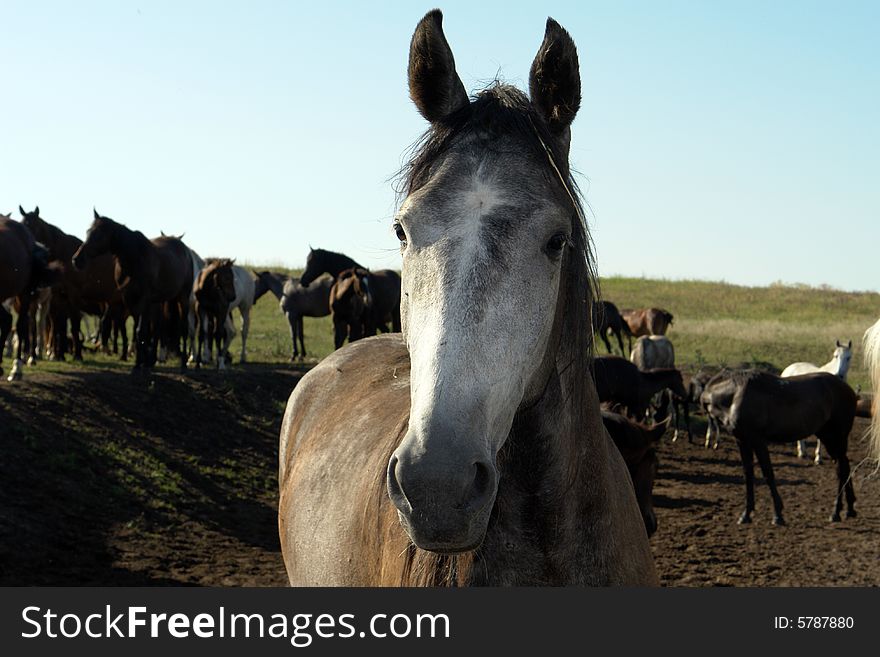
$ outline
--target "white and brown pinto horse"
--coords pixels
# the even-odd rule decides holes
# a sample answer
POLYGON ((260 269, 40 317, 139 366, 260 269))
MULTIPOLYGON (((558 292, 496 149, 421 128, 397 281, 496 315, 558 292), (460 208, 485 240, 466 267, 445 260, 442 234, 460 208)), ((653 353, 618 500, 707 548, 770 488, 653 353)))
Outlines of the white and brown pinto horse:
MULTIPOLYGON (((835 375, 843 381, 846 381, 852 355, 852 341, 850 340, 846 346, 837 341, 831 360, 822 366, 807 362, 796 362, 786 367, 780 375, 784 378, 818 372, 825 372, 835 375)), ((806 440, 798 440, 797 445, 797 454, 800 459, 806 457, 806 440)), ((821 442, 817 440, 814 456, 814 462, 818 465, 821 461, 821 442)))
POLYGON ((624 462, 604 428, 589 366, 593 338, 589 320, 594 284, 588 238, 568 165, 569 128, 581 101, 576 49, 569 35, 551 18, 530 74, 530 98, 512 86, 496 85, 469 101, 443 32, 441 12, 434 10, 419 22, 410 45, 409 94, 432 126, 404 173, 405 199, 394 222, 402 253, 402 333, 362 339, 334 352, 304 377, 290 397, 281 430, 279 524, 282 551, 290 581, 294 585, 656 585, 657 579, 644 525, 624 462))

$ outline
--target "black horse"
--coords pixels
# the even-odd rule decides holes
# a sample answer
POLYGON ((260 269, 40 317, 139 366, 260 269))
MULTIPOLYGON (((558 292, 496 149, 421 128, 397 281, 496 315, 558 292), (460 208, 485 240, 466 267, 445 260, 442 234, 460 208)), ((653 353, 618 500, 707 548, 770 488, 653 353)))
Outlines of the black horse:
POLYGON ((182 370, 186 367, 189 304, 193 286, 193 261, 187 246, 177 237, 163 236, 150 240, 138 231, 133 231, 112 219, 99 215, 95 210, 94 220, 83 243, 72 258, 74 268, 83 269, 91 259, 105 253, 112 253, 116 258, 115 281, 122 294, 126 308, 135 319, 136 358, 135 369, 155 366, 159 335, 172 335, 176 341, 183 340, 183 347, 179 350, 182 370), (169 324, 163 328, 163 315, 169 324))
POLYGON ((701 403, 718 423, 735 437, 739 446, 746 483, 746 507, 739 519, 739 523, 749 523, 754 509, 754 460, 756 456, 773 498, 774 510, 773 525, 784 525, 783 504, 777 489, 768 450, 768 443, 789 443, 816 435, 836 462, 838 483, 831 520, 839 521, 844 493, 847 501, 846 517, 855 517, 854 504, 855 500, 847 453, 849 436, 856 412, 857 396, 850 386, 834 375, 822 372, 784 378, 760 370, 738 370, 710 381, 701 395, 701 403))
POLYGON ((336 279, 342 271, 352 269, 364 272, 362 277, 367 296, 370 298, 370 307, 365 310, 365 323, 364 336, 375 335, 377 331, 388 332, 389 323, 393 332, 401 332, 400 313, 401 280, 398 273, 388 269, 373 271, 368 270, 346 255, 321 249, 310 249, 306 263, 306 267, 300 279, 300 284, 307 288, 321 273, 328 273, 336 279))
POLYGON ((600 336, 604 343, 609 354, 613 353, 608 336, 609 332, 616 336, 622 356, 626 357, 623 344, 622 335, 627 335, 631 349, 632 335, 627 324, 622 318, 616 305, 609 301, 601 300, 593 303, 592 310, 592 317, 594 332, 600 336))

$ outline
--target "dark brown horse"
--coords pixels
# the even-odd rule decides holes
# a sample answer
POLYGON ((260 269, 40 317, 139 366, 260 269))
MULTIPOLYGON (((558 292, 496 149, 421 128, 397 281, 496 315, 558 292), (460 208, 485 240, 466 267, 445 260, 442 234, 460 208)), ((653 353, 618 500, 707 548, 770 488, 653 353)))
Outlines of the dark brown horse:
POLYGON ((665 335, 669 327, 673 322, 673 315, 667 311, 659 308, 648 308, 644 309, 624 309, 620 311, 621 316, 629 328, 631 335, 635 337, 655 335, 665 335))
POLYGON ((226 368, 226 325, 230 310, 230 304, 235 300, 236 294, 234 280, 233 261, 228 259, 208 259, 200 272, 194 285, 194 292, 198 325, 198 343, 195 359, 196 368, 201 368, 204 351, 204 343, 207 335, 209 352, 216 346, 217 368, 221 370, 226 368))
POLYGON ((653 398, 660 392, 668 389, 675 395, 682 397, 687 395, 681 372, 673 368, 662 368, 645 371, 641 371, 632 363, 621 357, 615 356, 597 356, 593 362, 593 374, 600 402, 613 402, 626 407, 630 417, 639 421, 643 420, 653 398))
POLYGON ((340 272, 330 292, 329 303, 334 329, 334 340, 335 348, 339 349, 346 340, 353 342, 364 337, 366 330, 366 318, 371 309, 371 300, 366 291, 365 283, 368 272, 360 269, 350 269, 340 272))
POLYGON ((390 323, 392 333, 401 331, 400 316, 400 304, 401 286, 400 277, 395 271, 386 269, 374 271, 368 270, 344 254, 318 249, 310 249, 306 263, 306 267, 300 279, 300 283, 307 288, 322 273, 328 273, 336 279, 342 271, 357 269, 366 273, 361 276, 364 288, 371 299, 370 309, 366 315, 364 334, 368 336, 375 335, 377 331, 388 332, 390 323))
POLYGON ((494 85, 470 101, 457 73, 442 28, 442 15, 435 9, 418 24, 410 48, 409 81, 411 97, 432 126, 404 171, 401 188, 407 193, 394 222, 403 260, 402 333, 360 339, 333 353, 302 378, 288 401, 279 442, 279 527, 283 557, 292 585, 644 585, 657 583, 650 546, 623 460, 604 428, 589 368, 592 340, 589 316, 595 283, 582 209, 568 165, 569 128, 581 100, 576 48, 567 32, 550 19, 530 75, 531 98, 509 85, 494 85))
POLYGON ((164 236, 149 240, 142 234, 94 211, 94 220, 88 231, 86 240, 73 256, 73 265, 79 269, 84 269, 92 259, 108 253, 116 257, 114 277, 128 311, 135 319, 136 360, 135 369, 152 367, 156 361, 157 341, 162 331, 162 304, 171 304, 173 312, 169 315, 176 326, 169 327, 168 334, 184 339, 184 345, 179 351, 182 370, 186 365, 186 340, 188 333, 188 314, 193 282, 193 262, 188 248, 179 238, 164 236))
POLYGON ((738 370, 709 381, 700 401, 721 426, 735 437, 740 450, 746 485, 746 506, 738 522, 749 523, 754 509, 754 458, 758 461, 773 498, 774 511, 773 524, 783 525, 783 504, 777 489, 768 450, 769 443, 790 443, 815 435, 827 449, 831 458, 837 462, 837 487, 831 521, 839 521, 844 493, 847 501, 846 517, 855 517, 854 494, 847 451, 849 434, 852 428, 857 401, 855 392, 836 376, 823 372, 784 378, 757 370, 738 370))
MULTIPOLYGON (((115 258, 110 253, 94 258, 82 271, 70 266, 73 256, 83 243, 80 239, 63 231, 40 217, 39 206, 29 213, 19 206, 23 224, 27 226, 37 240, 48 248, 51 259, 64 263, 62 278, 53 288, 53 295, 59 303, 53 303, 52 318, 56 328, 55 333, 62 332, 66 336, 66 325, 69 320, 74 344, 74 360, 82 360, 82 346, 80 324, 82 311, 94 311, 103 316, 111 303, 122 304, 122 298, 115 282, 115 258)), ((60 347, 54 350, 52 357, 63 360, 66 340, 55 338, 60 347)))
POLYGON ((657 473, 659 462, 654 445, 660 440, 667 428, 666 422, 649 427, 633 421, 618 413, 602 410, 602 417, 604 425, 627 465, 648 535, 650 537, 657 530, 657 521, 653 506, 653 486, 657 473))
POLYGON ((622 336, 627 335, 631 351, 631 341, 632 335, 627 324, 623 320, 617 307, 610 301, 602 300, 594 302, 592 313, 594 332, 598 334, 603 341, 609 354, 613 353, 608 337, 611 332, 617 339, 620 348, 621 356, 626 357, 627 352, 624 351, 622 336))
MULTIPOLYGON (((30 335, 29 309, 32 293, 39 288, 50 286, 60 277, 57 268, 50 266, 48 250, 37 242, 27 227, 13 220, 7 215, 0 215, 0 302, 13 297, 18 313, 15 332, 19 335, 13 367, 7 380, 12 381, 22 378, 22 352, 26 353, 30 335)), ((0 346, 5 346, 11 325, 11 314, 0 304, 0 346)), ((2 365, 2 348, 0 348, 0 365, 2 365)))

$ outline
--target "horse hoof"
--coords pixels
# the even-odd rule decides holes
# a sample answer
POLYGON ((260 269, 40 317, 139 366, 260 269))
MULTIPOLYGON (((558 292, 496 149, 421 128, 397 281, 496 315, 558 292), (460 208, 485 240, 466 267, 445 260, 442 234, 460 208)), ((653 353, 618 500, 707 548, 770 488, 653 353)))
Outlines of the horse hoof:
POLYGON ((773 517, 772 524, 775 526, 785 526, 786 524, 782 516, 777 515, 773 517))
POLYGON ((846 519, 855 518, 858 516, 857 512, 853 509, 850 510, 846 511, 844 516, 846 519))
POLYGON ((835 512, 830 517, 830 522, 840 522, 841 518, 839 513, 835 512))
POLYGON ((750 516, 744 514, 737 520, 738 524, 750 524, 752 521, 750 517, 750 516))
POLYGON ((27 363, 28 366, 35 366, 37 363, 37 359, 32 356, 28 358, 27 363))
POLYGON ((19 371, 13 371, 7 378, 8 383, 9 382, 13 382, 22 380, 22 373, 19 371))

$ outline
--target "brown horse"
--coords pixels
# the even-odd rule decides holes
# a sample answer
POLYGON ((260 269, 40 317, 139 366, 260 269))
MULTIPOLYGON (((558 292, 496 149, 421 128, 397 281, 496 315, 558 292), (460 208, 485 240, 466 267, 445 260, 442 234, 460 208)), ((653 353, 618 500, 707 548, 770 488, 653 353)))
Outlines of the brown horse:
MULTIPOLYGON (((14 297, 18 315, 15 333, 19 336, 13 367, 7 380, 12 381, 22 379, 22 353, 26 351, 30 336, 29 308, 32 293, 39 288, 52 285, 58 278, 59 274, 57 268, 50 266, 48 250, 37 242, 25 226, 13 220, 7 215, 0 215, 0 302, 14 297)), ((0 304, 0 345, 5 345, 11 325, 11 314, 0 304)), ((0 349, 0 365, 2 365, 2 349, 0 349)))
POLYGON ((740 370, 730 372, 709 382, 701 396, 701 403, 718 423, 735 437, 740 450, 746 485, 746 507, 739 519, 740 523, 750 523, 754 505, 754 460, 756 456, 770 490, 774 507, 773 525, 785 525, 782 515, 783 505, 777 489, 767 446, 771 443, 790 443, 815 435, 827 449, 829 454, 837 463, 837 488, 831 521, 839 521, 844 493, 847 501, 846 517, 855 517, 854 503, 855 499, 847 454, 848 437, 853 425, 857 401, 855 391, 833 374, 821 372, 784 378, 758 370, 740 370))
POLYGON ((310 249, 306 263, 306 267, 300 279, 300 283, 307 288, 322 273, 328 273, 336 279, 342 271, 357 269, 365 273, 361 276, 367 294, 372 300, 369 311, 365 315, 364 334, 368 336, 375 335, 377 331, 388 332, 390 323, 392 332, 401 331, 400 316, 400 306, 401 286, 400 277, 395 271, 386 269, 374 271, 368 270, 346 255, 321 249, 310 249))
MULTIPOLYGON (((64 265, 62 278, 53 288, 53 295, 62 302, 53 307, 53 320, 56 326, 56 332, 61 329, 62 335, 66 335, 66 324, 69 320, 74 343, 74 360, 82 360, 82 346, 80 324, 82 311, 93 310, 103 315, 111 303, 122 303, 122 298, 114 279, 115 259, 111 254, 105 254, 90 261, 83 271, 70 266, 73 256, 83 243, 78 238, 68 234, 40 217, 39 206, 29 213, 19 206, 23 224, 27 226, 37 240, 48 248, 51 260, 60 260, 64 265)), ((53 351, 54 358, 63 360, 65 340, 56 340, 62 348, 53 351)))
POLYGON ((660 440, 667 428, 666 422, 650 427, 633 421, 620 414, 602 409, 603 423, 621 454, 628 468, 648 536, 652 536, 657 528, 657 521, 653 506, 653 486, 656 476, 659 462, 654 445, 660 440))
POLYGON ((361 339, 333 353, 303 377, 290 397, 281 430, 279 453, 279 528, 284 561, 292 585, 641 585, 657 583, 650 546, 623 460, 605 431, 589 369, 592 340, 589 317, 595 282, 583 213, 568 165, 569 126, 581 101, 576 48, 568 34, 551 18, 530 75, 531 100, 511 85, 494 85, 470 101, 457 74, 437 9, 421 20, 411 42, 409 72, 410 95, 432 126, 403 174, 406 197, 394 221, 403 259, 402 333, 361 339))
POLYGON ((198 344, 195 357, 196 369, 201 367, 204 352, 204 342, 207 334, 209 353, 216 345, 217 361, 217 369, 225 369, 226 347, 226 325, 231 303, 235 300, 236 296, 233 266, 233 261, 228 259, 208 259, 200 272, 194 285, 195 308, 198 321, 198 344))
POLYGON ((621 355, 625 357, 626 353, 623 346, 622 335, 627 335, 631 351, 631 341, 632 335, 627 324, 623 320, 617 307, 611 301, 601 300, 593 303, 593 310, 592 314, 594 331, 601 337, 609 354, 613 353, 608 337, 609 332, 616 336, 620 349, 621 355))
POLYGON ((366 330, 365 323, 367 315, 371 309, 371 300, 366 291, 366 277, 369 271, 357 269, 349 269, 340 272, 330 292, 329 303, 334 329, 334 340, 335 348, 339 349, 347 338, 351 342, 364 337, 366 330))
POLYGON ((150 240, 142 234, 95 212, 94 220, 88 231, 86 240, 72 257, 74 267, 83 270, 93 258, 109 253, 116 257, 114 277, 128 311, 135 319, 136 358, 135 369, 152 367, 156 361, 157 341, 162 331, 162 304, 169 303, 173 309, 169 316, 176 326, 168 327, 167 333, 183 340, 184 346, 179 351, 182 370, 186 367, 186 341, 188 334, 188 314, 193 282, 193 261, 188 248, 179 238, 164 236, 150 240))
POLYGON ((659 308, 649 308, 645 309, 624 309, 620 311, 621 316, 629 328, 631 335, 635 337, 655 335, 665 335, 668 329, 673 324, 673 315, 667 311, 659 308))

